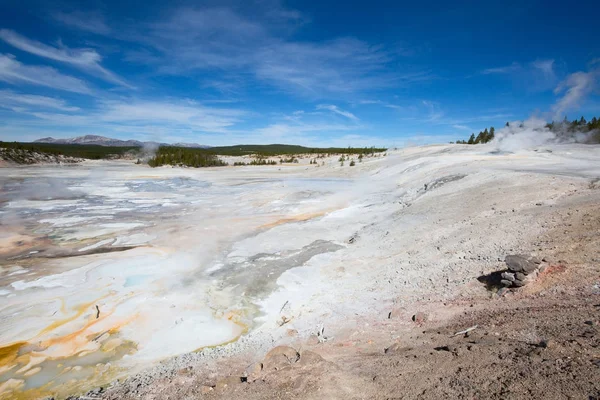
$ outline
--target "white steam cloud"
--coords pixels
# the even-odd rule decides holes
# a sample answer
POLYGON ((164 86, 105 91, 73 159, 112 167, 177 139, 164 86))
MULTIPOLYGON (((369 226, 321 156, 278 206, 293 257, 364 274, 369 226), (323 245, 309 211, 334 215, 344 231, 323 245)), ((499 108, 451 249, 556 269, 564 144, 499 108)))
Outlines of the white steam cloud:
POLYGON ((554 105, 553 109, 554 113, 553 117, 555 121, 560 121, 566 111, 574 109, 580 106, 580 103, 596 89, 598 76, 600 75, 600 70, 596 70, 589 72, 577 72, 570 75, 553 91, 557 94, 565 91, 565 95, 554 105))
POLYGON ((556 122, 551 130, 546 120, 538 117, 532 117, 524 121, 515 121, 495 132, 495 137, 492 143, 498 151, 514 152, 519 150, 535 148, 543 145, 557 143, 584 143, 589 142, 595 132, 589 132, 573 131, 568 125, 561 122, 567 111, 576 110, 586 98, 598 88, 598 79, 600 75, 600 70, 596 69, 589 72, 577 72, 570 75, 555 88, 555 94, 565 93, 552 107, 552 119, 556 122))

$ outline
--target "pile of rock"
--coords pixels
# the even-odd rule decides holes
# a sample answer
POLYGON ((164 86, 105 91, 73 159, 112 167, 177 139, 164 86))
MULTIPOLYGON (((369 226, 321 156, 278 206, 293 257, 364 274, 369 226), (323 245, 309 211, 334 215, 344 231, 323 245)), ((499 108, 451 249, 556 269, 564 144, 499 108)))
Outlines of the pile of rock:
POLYGON ((507 255, 505 261, 508 267, 508 271, 501 273, 501 284, 505 287, 522 287, 534 279, 540 271, 542 262, 538 259, 534 257, 530 257, 519 255, 507 255))

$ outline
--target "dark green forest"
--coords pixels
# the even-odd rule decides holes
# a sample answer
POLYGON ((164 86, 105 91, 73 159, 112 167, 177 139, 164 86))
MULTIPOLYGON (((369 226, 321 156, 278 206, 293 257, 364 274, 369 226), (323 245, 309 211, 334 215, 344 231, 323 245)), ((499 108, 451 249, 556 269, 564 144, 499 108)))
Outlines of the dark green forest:
MULTIPOLYGON (((239 165, 276 165, 278 162, 266 161, 264 157, 282 156, 281 163, 293 163, 295 159, 294 155, 299 154, 362 154, 367 155, 385 151, 385 148, 312 148, 293 145, 272 144, 270 145, 242 145, 205 148, 191 148, 167 146, 161 146, 156 152, 155 156, 149 160, 148 164, 154 167, 162 165, 182 165, 196 167, 221 166, 227 165, 218 158, 219 155, 228 156, 235 156, 254 155, 256 159, 248 163, 235 163, 239 165)), ((58 155, 87 159, 107 159, 127 157, 134 158, 142 156, 142 149, 138 147, 112 147, 96 145, 37 143, 15 142, 0 142, 0 148, 5 148, 28 151, 57 156, 58 155)))
POLYGON ((298 161, 295 155, 300 154, 352 154, 367 155, 386 151, 386 148, 314 148, 292 145, 271 144, 273 145, 242 145, 206 148, 187 148, 167 146, 161 146, 157 151, 154 157, 149 160, 148 164, 153 167, 165 165, 175 165, 197 167, 223 166, 228 165, 217 157, 219 156, 254 156, 253 160, 248 163, 240 162, 235 162, 233 166, 252 165, 278 165, 276 161, 264 159, 268 157, 281 156, 279 163, 297 163, 298 161))
POLYGON ((314 148, 295 145, 272 144, 268 145, 238 145, 230 146, 212 147, 205 149, 191 149, 194 150, 200 150, 209 152, 213 154, 228 156, 235 156, 254 155, 267 157, 276 156, 302 154, 370 154, 387 151, 387 148, 377 148, 373 147, 367 148, 314 148))
POLYGON ((52 155, 59 155, 78 158, 93 159, 99 159, 116 158, 130 154, 133 156, 139 153, 141 149, 138 147, 111 147, 96 145, 62 144, 44 143, 5 142, 0 141, 0 148, 5 148, 35 152, 52 155))
POLYGON ((165 146, 161 146, 156 152, 155 156, 148 160, 148 166, 155 167, 166 165, 173 165, 195 167, 204 167, 225 166, 228 164, 219 159, 217 155, 203 150, 205 149, 188 148, 165 146))

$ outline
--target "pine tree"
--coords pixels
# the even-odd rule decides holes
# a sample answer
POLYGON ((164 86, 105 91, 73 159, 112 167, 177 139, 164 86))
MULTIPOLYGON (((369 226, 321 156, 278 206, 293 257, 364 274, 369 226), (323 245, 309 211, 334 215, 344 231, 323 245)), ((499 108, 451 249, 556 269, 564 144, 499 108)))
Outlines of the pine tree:
POLYGON ((489 132, 487 128, 486 127, 484 131, 483 131, 481 143, 486 143, 488 140, 489 132))
POLYGON ((468 144, 474 144, 475 138, 475 137, 474 133, 472 133, 467 143, 468 144))

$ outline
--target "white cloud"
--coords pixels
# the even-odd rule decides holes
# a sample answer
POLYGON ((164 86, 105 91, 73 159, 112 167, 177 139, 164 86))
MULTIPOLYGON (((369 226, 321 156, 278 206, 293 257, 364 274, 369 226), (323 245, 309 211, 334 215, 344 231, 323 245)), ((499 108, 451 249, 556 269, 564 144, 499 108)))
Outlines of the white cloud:
POLYGON ((360 119, 350 112, 340 109, 337 106, 333 105, 322 104, 317 106, 317 110, 328 110, 334 113, 345 117, 354 121, 358 121, 360 119))
POLYGON ((43 86, 61 90, 79 93, 88 94, 92 92, 88 85, 82 80, 66 75, 62 74, 53 68, 44 66, 37 66, 25 65, 16 60, 15 56, 0 54, 0 80, 12 84, 27 84, 43 86))
POLYGON ((384 107, 392 109, 401 111, 406 110, 406 107, 401 106, 392 104, 385 104, 384 107))
POLYGON ((423 100, 422 103, 426 108, 428 111, 428 121, 430 122, 434 122, 439 120, 444 116, 444 112, 440 110, 440 109, 437 103, 427 100, 423 100))
POLYGON ((273 12, 257 13, 251 19, 229 8, 195 8, 185 7, 172 12, 166 20, 149 25, 143 35, 135 34, 130 40, 139 42, 153 52, 134 50, 128 54, 129 61, 138 59, 140 63, 155 62, 160 73, 192 75, 196 71, 214 71, 247 80, 249 76, 284 91, 311 97, 329 97, 390 87, 431 79, 430 73, 418 71, 398 71, 387 66, 398 53, 351 37, 345 37, 319 42, 303 42, 290 40, 286 22, 294 27, 300 17, 296 12, 291 12, 278 8, 276 14, 281 17, 274 20, 273 12))
MULTIPOLYGON (((133 132, 156 130, 169 130, 202 133, 206 132, 221 133, 228 132, 232 127, 240 122, 248 114, 245 110, 211 107, 206 106, 190 101, 152 101, 129 99, 101 102, 97 108, 92 110, 82 110, 78 113, 51 112, 46 105, 50 103, 50 98, 36 99, 32 102, 42 103, 37 107, 17 108, 12 110, 35 118, 57 127, 63 127, 68 130, 75 128, 114 130, 118 129, 122 131, 133 132)), ((60 111, 76 111, 63 104, 57 103, 54 108, 60 111)), ((29 119, 23 123, 31 124, 33 120, 29 119)), ((2 99, 0 94, 0 105, 2 99)))
POLYGON ((131 125, 148 124, 163 124, 190 129, 213 132, 223 132, 240 121, 241 117, 247 114, 243 110, 207 107, 191 102, 182 103, 180 102, 128 101, 105 102, 103 113, 99 117, 102 121, 122 123, 131 125))
POLYGON ((455 124, 451 126, 453 127, 453 128, 461 130, 471 131, 474 130, 465 125, 455 124))
POLYGON ((540 71, 545 75, 552 77, 554 76, 554 65, 555 61, 551 59, 549 60, 539 60, 532 62, 532 66, 540 71))
POLYGON ((31 40, 13 31, 5 29, 0 29, 0 38, 12 46, 21 50, 38 56, 56 61, 63 62, 74 66, 90 74, 101 78, 109 82, 130 88, 132 87, 119 77, 106 69, 100 65, 102 58, 94 49, 71 49, 65 46, 58 47, 52 47, 37 41, 31 40))
POLYGON ((556 64, 554 59, 540 59, 532 62, 522 64, 515 62, 507 66, 485 69, 479 73, 483 75, 506 75, 515 81, 518 85, 531 92, 538 92, 552 89, 556 84, 558 80, 555 69, 556 69, 556 64))
POLYGON ((555 94, 565 92, 564 96, 553 106, 554 120, 560 120, 563 118, 565 111, 578 107, 584 99, 598 87, 598 78, 600 75, 600 70, 595 70, 590 72, 577 72, 570 75, 556 87, 555 94))
POLYGON ((90 12, 75 11, 70 13, 64 12, 58 12, 53 15, 54 19, 65 25, 81 30, 102 35, 108 35, 111 31, 100 13, 90 12))
POLYGON ((485 75, 492 74, 505 74, 515 72, 522 68, 521 67, 519 63, 513 62, 513 63, 507 66, 499 67, 484 69, 484 70, 480 72, 485 75))
POLYGON ((358 103, 358 104, 363 105, 383 104, 384 103, 380 100, 372 100, 366 99, 364 100, 360 100, 358 103))
POLYGON ((21 109, 21 107, 31 107, 52 109, 69 112, 72 112, 80 110, 78 107, 68 106, 64 100, 58 98, 35 95, 18 93, 8 90, 0 90, 0 107, 11 109, 21 109))

